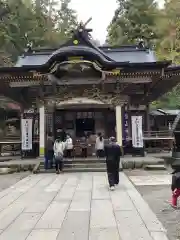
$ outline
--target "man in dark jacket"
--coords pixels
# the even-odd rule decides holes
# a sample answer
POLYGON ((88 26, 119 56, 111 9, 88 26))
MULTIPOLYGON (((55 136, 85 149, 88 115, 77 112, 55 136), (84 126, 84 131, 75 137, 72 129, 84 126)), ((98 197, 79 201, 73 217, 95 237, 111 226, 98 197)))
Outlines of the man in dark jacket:
POLYGON ((112 136, 109 140, 109 144, 105 146, 105 150, 106 162, 108 178, 110 189, 110 190, 114 190, 115 189, 115 185, 118 185, 119 183, 119 166, 120 162, 121 150, 120 146, 116 143, 116 139, 113 137, 112 136))

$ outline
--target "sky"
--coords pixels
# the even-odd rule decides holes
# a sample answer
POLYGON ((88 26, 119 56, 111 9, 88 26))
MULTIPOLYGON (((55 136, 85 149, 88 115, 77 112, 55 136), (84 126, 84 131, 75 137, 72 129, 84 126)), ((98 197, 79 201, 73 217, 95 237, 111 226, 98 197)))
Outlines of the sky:
MULTIPOLYGON (((93 30, 92 35, 94 39, 98 39, 102 45, 105 41, 107 33, 107 28, 112 19, 114 15, 114 11, 115 11, 117 7, 116 0, 72 0, 71 5, 71 7, 77 11, 78 15, 78 21, 82 21, 85 22, 91 17, 92 17, 92 21, 88 24, 88 28, 92 28, 93 30)), ((157 0, 162 7, 163 1, 163 0, 157 0)))

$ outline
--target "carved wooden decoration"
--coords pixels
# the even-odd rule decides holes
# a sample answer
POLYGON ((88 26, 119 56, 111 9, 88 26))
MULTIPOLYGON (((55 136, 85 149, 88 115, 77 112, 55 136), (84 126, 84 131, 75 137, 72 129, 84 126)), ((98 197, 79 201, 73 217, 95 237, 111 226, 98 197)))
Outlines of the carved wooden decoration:
MULTIPOLYGON (((100 87, 93 86, 90 88, 83 88, 77 87, 79 88, 74 88, 66 86, 59 88, 56 93, 56 96, 54 96, 54 99, 56 99, 56 104, 60 104, 62 102, 67 100, 71 100, 74 98, 86 98, 94 100, 100 101, 105 104, 111 105, 112 106, 116 106, 121 104, 127 101, 127 98, 124 96, 120 94, 120 89, 116 89, 118 90, 113 93, 110 93, 102 91, 100 87)), ((51 99, 50 95, 47 100, 47 103, 49 98, 49 102, 51 102, 52 97, 51 99)))

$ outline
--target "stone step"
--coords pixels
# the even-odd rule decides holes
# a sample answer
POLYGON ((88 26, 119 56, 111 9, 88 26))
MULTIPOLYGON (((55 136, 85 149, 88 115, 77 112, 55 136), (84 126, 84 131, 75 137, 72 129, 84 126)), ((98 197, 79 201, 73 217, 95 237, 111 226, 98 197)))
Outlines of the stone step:
POLYGON ((0 175, 2 175, 12 173, 14 172, 13 169, 9 168, 0 168, 0 175))
MULTIPOLYGON (((83 169, 87 168, 87 169, 91 168, 95 169, 98 168, 98 169, 102 168, 106 168, 106 164, 105 161, 106 160, 94 158, 96 159, 91 159, 87 158, 89 159, 66 159, 64 160, 64 164, 65 168, 69 169, 71 168, 75 169, 74 168, 80 169, 79 168, 83 169)), ((150 158, 149 159, 137 158, 122 158, 121 160, 123 168, 124 169, 135 169, 146 168, 146 166, 153 166, 152 168, 154 168, 154 166, 162 165, 164 166, 164 161, 165 160, 161 159, 152 159, 152 162, 150 158)), ((40 167, 40 169, 44 169, 44 164, 45 163, 41 162, 40 167)))
POLYGON ((105 159, 101 159, 93 158, 95 159, 91 158, 84 159, 82 158, 83 159, 79 158, 76 158, 72 159, 64 159, 64 163, 105 163, 106 161, 105 159))
POLYGON ((160 165, 144 165, 143 169, 144 168, 146 170, 166 170, 166 166, 162 164, 158 164, 160 165))
MULTIPOLYGON (((80 158, 70 159, 65 159, 64 161, 64 165, 68 172, 69 171, 80 171, 79 169, 83 170, 84 172, 86 168, 87 170, 88 171, 101 171, 102 168, 103 172, 106 167, 105 159, 97 159, 95 156, 94 158, 90 158, 84 159, 80 158)), ((123 157, 125 158, 121 158, 122 166, 123 164, 123 169, 134 169, 139 168, 150 169, 154 170, 155 169, 159 170, 163 169, 162 170, 166 169, 164 165, 164 160, 162 159, 157 159, 149 157, 150 158, 137 158, 123 157)), ((3 168, 9 168, 14 170, 12 171, 24 171, 29 170, 35 173, 39 171, 40 168, 40 170, 44 170, 44 159, 38 160, 17 160, 5 162, 0 162, 0 169, 3 168)))
POLYGON ((95 168, 107 167, 106 166, 106 164, 104 163, 74 163, 70 164, 72 163, 66 164, 65 162, 64 167, 69 168, 92 168, 90 167, 95 168))
MULTIPOLYGON (((63 170, 63 172, 106 172, 106 168, 76 168, 78 167, 74 168, 66 168, 66 166, 63 170)), ((47 170, 41 169, 40 168, 39 173, 55 173, 55 169, 49 169, 47 170)))
POLYGON ((104 167, 105 168, 101 167, 90 167, 86 168, 80 167, 81 168, 76 167, 72 167, 74 168, 64 168, 64 172, 106 172, 106 168, 104 167))
MULTIPOLYGON (((105 168, 106 166, 106 164, 104 163, 64 163, 64 168, 69 168, 67 169, 72 168, 105 168)), ((41 164, 40 169, 43 169, 44 167, 44 165, 42 165, 41 164)))

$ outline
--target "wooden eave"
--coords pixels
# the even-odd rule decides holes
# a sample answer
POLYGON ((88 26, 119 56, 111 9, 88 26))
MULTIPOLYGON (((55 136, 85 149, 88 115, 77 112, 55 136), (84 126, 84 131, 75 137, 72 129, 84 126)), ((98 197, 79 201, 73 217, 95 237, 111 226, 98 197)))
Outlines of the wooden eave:
POLYGON ((170 91, 177 85, 180 83, 180 66, 176 67, 171 67, 167 69, 165 69, 164 73, 153 86, 150 90, 145 96, 142 100, 144 101, 142 102, 151 102, 156 100, 160 97, 166 93, 170 91))
MULTIPOLYGON (((121 69, 122 72, 127 72, 127 73, 131 72, 144 71, 159 71, 162 69, 168 68, 166 67, 172 62, 170 61, 161 61, 163 62, 159 62, 141 63, 133 63, 123 62, 125 63, 112 62, 109 67, 105 68, 107 67, 102 66, 102 70, 107 71, 109 71, 117 69, 121 69)), ((54 62, 50 64, 50 62, 45 63, 47 64, 39 65, 28 65, 20 67, 1 67, 0 70, 0 75, 9 74, 14 74, 29 73, 34 72, 45 74, 45 73, 49 73, 49 71, 51 67, 54 62)), ((58 59, 57 62, 58 64, 58 59)))
POLYGON ((7 82, 16 81, 20 81, 35 80, 33 81, 44 79, 46 78, 46 75, 41 74, 34 72, 22 72, 16 73, 18 72, 13 72, 10 74, 0 74, 0 79, 7 82))
MULTIPOLYGON (((30 69, 22 67, 20 68, 14 67, 12 68, 4 68, 4 71, 1 67, 0 70, 0 78, 1 80, 10 81, 21 81, 26 80, 24 81, 31 80, 46 80, 48 72, 44 73, 33 70, 31 70, 35 68, 30 69)), ((139 68, 135 67, 134 69, 134 65, 133 63, 133 68, 129 67, 127 68, 119 69, 119 72, 113 71, 104 71, 106 78, 111 77, 115 78, 136 77, 150 77, 159 76, 163 74, 165 70, 161 68, 152 68, 152 64, 148 65, 148 67, 144 68, 139 68)), ((144 66, 140 64, 139 66, 144 66)))
MULTIPOLYGON (((126 71, 127 69, 120 70, 120 75, 112 74, 106 74, 106 78, 104 83, 108 83, 108 78, 113 78, 118 80, 121 85, 121 94, 128 94, 131 96, 135 96, 142 97, 139 101, 139 103, 145 103, 154 101, 165 93, 169 91, 175 86, 179 83, 180 67, 172 67, 164 69, 156 68, 158 69, 150 68, 149 70, 145 69, 138 69, 131 71, 126 71), (148 77, 152 78, 152 83, 148 83, 142 82, 137 84, 131 83, 121 83, 121 78, 139 78, 148 77), (144 85, 148 86, 148 92, 144 91, 144 85), (143 92, 140 95, 139 92, 143 92)), ((38 86, 42 80, 45 85, 52 85, 47 83, 47 74, 43 74, 38 72, 32 71, 19 71, 18 67, 18 71, 5 73, 0 73, 0 79, 3 80, 2 84, 13 82, 20 82, 37 81, 38 86)), ((4 88, 1 84, 1 93, 4 88)), ((9 98, 11 94, 11 91, 9 91, 9 98)), ((22 88, 26 87, 25 84, 22 88)), ((8 89, 4 90, 7 91, 8 89)), ((10 68, 13 69, 15 68, 10 68)))

